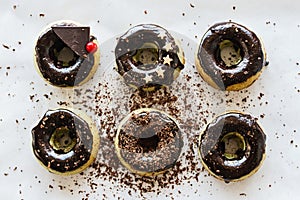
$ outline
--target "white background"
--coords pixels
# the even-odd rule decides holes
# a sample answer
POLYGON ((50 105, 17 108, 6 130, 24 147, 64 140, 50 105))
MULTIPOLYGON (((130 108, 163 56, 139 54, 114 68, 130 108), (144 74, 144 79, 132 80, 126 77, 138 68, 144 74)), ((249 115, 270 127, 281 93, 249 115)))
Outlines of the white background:
MULTIPOLYGON (((102 67, 111 67, 109 63, 113 62, 113 54, 114 46, 104 45, 108 41, 115 41, 116 35, 122 34, 133 25, 144 23, 156 23, 191 40, 192 51, 196 49, 196 45, 209 26, 217 22, 232 20, 248 27, 257 33, 263 40, 270 63, 261 76, 243 95, 239 92, 228 93, 230 98, 239 100, 247 96, 253 100, 250 106, 231 104, 225 110, 236 109, 251 113, 258 118, 267 135, 267 157, 261 169, 253 176, 241 182, 230 184, 225 184, 209 176, 203 176, 208 173, 204 171, 199 179, 206 180, 201 184, 192 180, 193 185, 184 184, 174 188, 182 191, 181 195, 177 194, 172 197, 176 199, 201 197, 199 199, 299 199, 300 161, 299 147, 300 143, 299 129, 300 97, 300 66, 295 63, 300 62, 299 54, 300 50, 300 4, 293 0, 278 1, 268 0, 250 0, 240 1, 228 0, 192 1, 158 0, 119 1, 101 0, 79 1, 72 0, 48 1, 15 1, 0 0, 0 7, 0 157, 0 199, 80 199, 86 196, 78 192, 90 188, 80 176, 62 177, 50 174, 37 163, 31 148, 31 129, 48 108, 58 107, 57 101, 67 101, 72 91, 56 88, 47 84, 39 77, 34 68, 33 61, 33 51, 36 37, 43 27, 56 20, 69 19, 91 26, 91 30, 97 37, 100 43, 102 67), (75 178, 82 184, 77 187, 70 186, 75 178), (54 94, 50 100, 42 96, 51 92, 54 94), (264 94, 261 101, 256 100, 260 93, 264 94), (64 186, 68 189, 59 190, 59 185, 64 186), (73 196, 68 190, 74 189, 73 196), (33 101, 28 97, 34 94, 33 101), (8 45, 8 50, 1 45, 8 45), (49 183, 54 187, 49 189, 49 183), (46 16, 40 18, 41 13, 46 16), (15 4, 17 9, 12 9, 15 4)), ((102 198, 102 193, 107 193, 108 198, 112 198, 112 193, 126 199, 139 197, 138 193, 128 197, 126 190, 117 192, 104 187, 98 187, 96 194, 90 194, 90 199, 97 199, 102 198)), ((171 196, 151 194, 146 194, 146 198, 171 198, 171 196)), ((187 53, 187 67, 194 62, 191 54, 187 53)), ((188 51, 187 45, 183 45, 184 51, 188 51)), ((171 192, 162 189, 162 194, 171 192)), ((183 70, 181 77, 187 72, 183 70)))

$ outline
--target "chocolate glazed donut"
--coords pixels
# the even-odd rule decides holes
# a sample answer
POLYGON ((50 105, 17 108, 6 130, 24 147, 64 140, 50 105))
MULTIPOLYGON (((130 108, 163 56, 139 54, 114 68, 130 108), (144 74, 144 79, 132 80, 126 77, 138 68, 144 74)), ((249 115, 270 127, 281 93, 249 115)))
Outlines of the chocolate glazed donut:
POLYGON ((255 173, 259 168, 265 157, 265 147, 266 137, 263 131, 254 118, 249 115, 236 112, 229 112, 219 116, 209 124, 207 126, 200 136, 199 141, 199 150, 202 163, 204 166, 211 174, 227 183, 233 181, 241 180, 255 173))
POLYGON ((222 90, 239 90, 249 86, 258 78, 261 73, 263 68, 266 64, 266 58, 263 46, 260 40, 255 33, 243 26, 233 22, 225 22, 223 23, 218 23, 209 28, 201 40, 196 56, 196 66, 202 78, 212 86, 222 90))
POLYGON ((33 151, 39 162, 51 172, 62 175, 68 175, 77 173, 85 169, 89 165, 91 164, 96 157, 98 150, 99 142, 99 138, 98 134, 92 126, 85 120, 74 113, 65 109, 60 109, 47 111, 36 127, 32 128, 32 143, 33 151))
POLYGON ((99 55, 98 49, 93 49, 94 52, 88 52, 85 47, 90 42, 96 44, 97 42, 95 37, 89 35, 90 28, 88 27, 79 26, 73 22, 66 22, 58 22, 47 28, 38 38, 35 48, 35 59, 36 65, 42 77, 53 85, 61 87, 70 87, 82 84, 82 83, 86 82, 95 71, 99 62, 99 55))
POLYGON ((141 24, 143 25, 138 25, 132 28, 119 38, 117 45, 115 49, 115 54, 118 73, 124 78, 126 84, 136 89, 141 89, 147 91, 152 91, 161 87, 171 85, 174 80, 178 77, 179 73, 184 67, 185 62, 183 53, 180 47, 172 36, 166 30, 159 26, 151 24, 141 24))
POLYGON ((176 123, 170 116, 158 110, 146 108, 142 108, 134 111, 127 116, 121 123, 117 131, 115 143, 116 152, 122 164, 132 172, 144 176, 150 176, 159 174, 173 167, 176 163, 181 153, 183 142, 182 135, 178 125, 176 123))

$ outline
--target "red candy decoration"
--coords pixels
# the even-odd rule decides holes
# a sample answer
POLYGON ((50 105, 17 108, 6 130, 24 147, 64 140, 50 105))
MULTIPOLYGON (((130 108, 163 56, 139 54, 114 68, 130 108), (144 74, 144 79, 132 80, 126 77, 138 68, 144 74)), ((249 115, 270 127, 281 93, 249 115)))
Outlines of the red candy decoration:
POLYGON ((88 42, 86 45, 86 49, 88 53, 92 53, 96 52, 98 47, 96 43, 92 42, 88 42))

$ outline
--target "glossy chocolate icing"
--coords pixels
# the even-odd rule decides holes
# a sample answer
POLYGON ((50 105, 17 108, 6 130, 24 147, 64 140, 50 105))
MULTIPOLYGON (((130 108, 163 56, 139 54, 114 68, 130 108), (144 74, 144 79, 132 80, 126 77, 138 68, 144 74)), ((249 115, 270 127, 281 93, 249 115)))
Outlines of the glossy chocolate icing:
POLYGON ((209 29, 202 38, 199 49, 197 53, 197 57, 203 70, 216 84, 220 89, 225 90, 229 86, 245 82, 246 80, 260 72, 265 64, 265 57, 262 45, 259 39, 256 34, 249 30, 245 27, 241 25, 231 22, 225 22, 223 23, 218 23, 209 28, 209 29), (241 49, 242 58, 241 62, 229 68, 226 65, 219 55, 219 43, 225 40, 229 40, 241 49))
POLYGON ((122 157, 128 165, 135 170, 145 172, 158 172, 163 171, 174 166, 181 152, 183 144, 183 141, 180 129, 174 121, 166 115, 156 110, 144 111, 133 114, 131 116, 122 126, 118 135, 119 141, 117 148, 120 148, 120 153, 122 157))
POLYGON ((47 111, 36 127, 32 128, 32 143, 33 151, 35 155, 40 161, 44 166, 58 172, 62 173, 66 173, 77 169, 82 166, 90 160, 91 154, 93 146, 93 135, 89 127, 88 123, 81 118, 70 111, 63 109, 58 110, 51 110, 47 111), (55 130, 60 127, 64 127, 68 129, 72 138, 76 138, 76 143, 74 147, 68 152, 64 152, 61 150, 56 150, 50 144, 50 139, 55 130))
POLYGON ((165 85, 170 85, 174 80, 174 71, 177 70, 179 71, 184 68, 184 63, 182 63, 178 55, 179 51, 179 47, 176 43, 174 39, 166 30, 159 26, 151 24, 143 24, 134 27, 129 30, 123 35, 119 39, 117 45, 115 49, 115 54, 117 66, 117 70, 119 74, 123 76, 126 84, 134 86, 138 88, 156 87, 159 88, 165 85), (134 56, 141 47, 146 43, 150 43, 155 45, 158 51, 158 57, 157 62, 149 64, 146 66, 142 63, 133 59, 134 56), (168 56, 173 60, 169 63, 164 63, 165 59, 168 56), (163 75, 159 74, 156 70, 160 67, 163 71, 163 75), (152 80, 148 81, 144 80, 146 76, 151 76, 152 80))
POLYGON ((225 182, 229 182, 232 180, 236 180, 249 174, 259 166, 263 159, 265 152, 265 145, 266 137, 263 131, 257 123, 256 120, 249 115, 239 113, 231 112, 218 117, 206 127, 200 137, 200 153, 202 160, 212 173, 224 180, 225 182), (242 136, 245 142, 246 146, 245 150, 241 152, 238 158, 234 159, 229 159, 224 156, 224 147, 221 141, 225 134, 236 132, 242 136))
MULTIPOLYGON (((79 50, 78 44, 71 46, 72 41, 67 40, 67 45, 50 27, 47 31, 40 35, 37 41, 35 49, 36 53, 36 62, 39 69, 44 78, 54 85, 59 86, 72 86, 80 84, 89 74, 93 67, 95 61, 93 54, 82 53, 82 48, 85 48, 86 43, 84 44, 80 44, 81 48, 79 50), (70 62, 70 66, 64 66, 56 61, 54 53, 53 54, 54 49, 62 50, 64 47, 72 49, 70 50, 74 52, 74 60, 70 62), (80 52, 75 52, 74 49, 75 49, 80 52)), ((70 27, 74 27, 77 25, 70 23, 60 23, 53 26, 59 26, 60 30, 59 31, 61 35, 63 34, 61 28, 66 26, 66 33, 71 34, 69 37, 74 39, 73 43, 78 43, 77 37, 74 38, 73 32, 76 36, 78 31, 70 31, 70 27)), ((91 41, 96 38, 89 36, 91 41)))

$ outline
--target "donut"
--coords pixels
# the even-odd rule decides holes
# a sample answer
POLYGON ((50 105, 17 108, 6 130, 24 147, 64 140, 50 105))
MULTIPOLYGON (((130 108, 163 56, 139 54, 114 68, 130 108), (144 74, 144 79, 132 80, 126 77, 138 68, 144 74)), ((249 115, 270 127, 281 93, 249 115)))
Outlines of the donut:
POLYGON ((58 109, 54 110, 48 110, 36 126, 32 130, 32 146, 34 154, 42 166, 43 166, 50 172, 61 175, 70 175, 78 173, 87 168, 96 158, 99 146, 99 136, 94 125, 83 113, 79 113, 79 111, 71 111, 68 109, 58 109))
POLYGON ((165 113, 158 110, 147 108, 142 108, 132 112, 123 119, 118 128, 115 143, 116 154, 123 165, 132 172, 142 176, 153 176, 161 173, 173 167, 176 163, 181 153, 183 142, 181 131, 174 119, 165 113))
POLYGON ((69 21, 59 21, 47 26, 38 37, 35 47, 35 65, 39 73, 46 81, 55 86, 62 87, 71 87, 81 85, 89 80, 95 72, 99 64, 99 59, 100 57, 97 39, 93 36, 90 35, 90 27, 81 25, 75 22, 69 21))
POLYGON ((226 182, 227 183, 244 179, 255 173, 260 167, 265 157, 266 136, 256 120, 256 119, 248 114, 241 113, 233 111, 217 116, 211 123, 209 123, 199 136, 199 149, 201 161, 204 167, 215 177, 226 182))
POLYGON ((185 61, 183 52, 177 41, 172 37, 168 31, 158 25, 150 24, 142 24, 133 27, 120 37, 115 48, 115 54, 117 67, 116 70, 123 78, 126 84, 136 89, 141 89, 145 91, 153 91, 165 86, 170 86, 179 75, 180 71, 184 68, 185 61))
POLYGON ((239 24, 232 22, 224 22, 222 23, 218 23, 210 27, 203 37, 198 48, 195 60, 197 68, 202 78, 210 85, 215 88, 222 90, 241 90, 251 85, 259 77, 262 72, 263 67, 267 65, 265 51, 262 43, 256 34, 245 27, 239 24))

